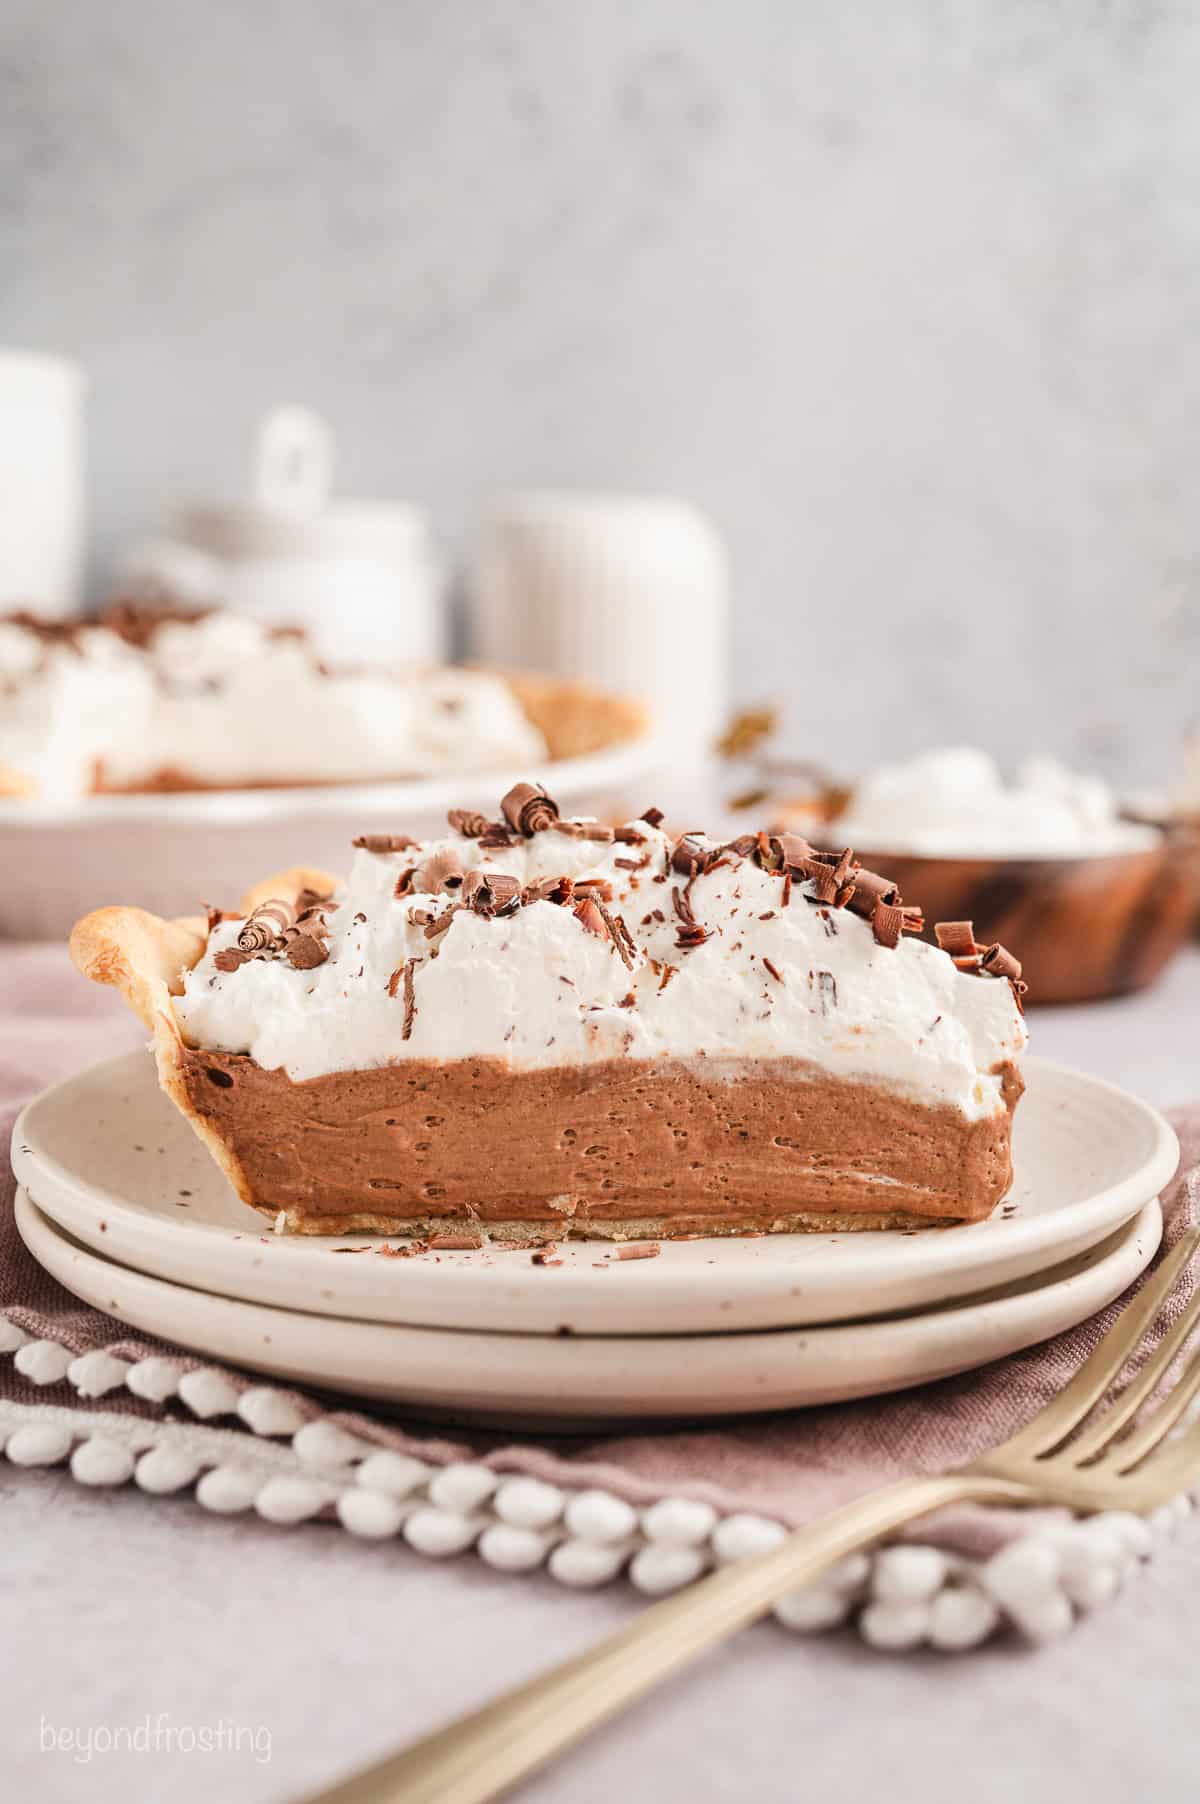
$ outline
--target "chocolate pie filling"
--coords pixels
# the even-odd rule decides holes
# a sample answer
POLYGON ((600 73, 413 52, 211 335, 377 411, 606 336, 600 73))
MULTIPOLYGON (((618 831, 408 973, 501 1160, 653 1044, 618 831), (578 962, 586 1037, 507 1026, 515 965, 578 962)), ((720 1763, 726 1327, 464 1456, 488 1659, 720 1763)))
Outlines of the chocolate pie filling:
POLYGON ((447 1222, 605 1236, 943 1225, 987 1216, 1011 1183, 1011 1115, 1023 1085, 1015 1065, 1002 1067, 1004 1110, 973 1122, 949 1105, 925 1106, 888 1087, 838 1080, 793 1057, 742 1063, 628 1061, 517 1071, 494 1059, 405 1060, 386 1068, 335 1073, 298 1083, 243 1056, 184 1048, 181 1072, 189 1101, 235 1156, 242 1198, 267 1213, 286 1212, 292 1231, 427 1232, 447 1222))

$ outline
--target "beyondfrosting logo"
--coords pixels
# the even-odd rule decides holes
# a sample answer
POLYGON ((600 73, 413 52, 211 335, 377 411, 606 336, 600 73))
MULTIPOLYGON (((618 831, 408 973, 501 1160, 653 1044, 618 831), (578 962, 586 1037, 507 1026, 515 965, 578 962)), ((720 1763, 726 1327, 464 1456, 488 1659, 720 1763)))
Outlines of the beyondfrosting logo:
POLYGON ((229 1718, 206 1723, 174 1722, 167 1712, 148 1714, 138 1722, 117 1724, 98 1723, 55 1725, 43 1713, 39 1723, 39 1751, 69 1755, 76 1764, 87 1765, 96 1757, 125 1753, 213 1757, 246 1757, 263 1766, 272 1759, 272 1737, 265 1725, 249 1725, 229 1718))

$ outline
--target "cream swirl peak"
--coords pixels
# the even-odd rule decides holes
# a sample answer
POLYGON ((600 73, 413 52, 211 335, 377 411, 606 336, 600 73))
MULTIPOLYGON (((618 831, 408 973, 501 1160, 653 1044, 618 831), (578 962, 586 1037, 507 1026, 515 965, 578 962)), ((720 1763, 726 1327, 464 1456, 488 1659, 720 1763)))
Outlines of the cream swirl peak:
POLYGON ((457 669, 407 670, 326 667, 301 637, 222 610, 196 612, 118 608, 96 623, 47 624, 24 614, 0 620, 0 779, 49 800, 69 801, 98 790, 183 789, 387 780, 516 765, 545 756, 545 743, 504 681, 489 673, 457 669))
POLYGON ((1025 1047, 1016 962, 998 948, 976 948, 967 924, 953 924, 943 949, 906 936, 922 923, 885 880, 860 870, 850 853, 819 854, 797 835, 748 835, 725 845, 696 832, 672 838, 655 811, 614 831, 589 820, 562 821, 552 800, 530 784, 506 795, 498 821, 456 811, 448 836, 427 843, 376 835, 357 842, 349 878, 326 897, 302 896, 298 912, 217 920, 173 1007, 191 1045, 241 1055, 297 1081, 420 1061, 493 1060, 516 1073, 614 1061, 700 1061, 713 1079, 727 1062, 794 1060, 829 1076, 873 1082, 977 1120, 1003 1111, 1003 1074, 1025 1047))

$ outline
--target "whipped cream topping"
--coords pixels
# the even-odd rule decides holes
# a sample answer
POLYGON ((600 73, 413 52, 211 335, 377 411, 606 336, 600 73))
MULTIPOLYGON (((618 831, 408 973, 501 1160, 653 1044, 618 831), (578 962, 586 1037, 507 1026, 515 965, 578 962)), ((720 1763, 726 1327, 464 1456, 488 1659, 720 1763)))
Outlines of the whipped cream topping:
POLYGON ((1013 784, 1005 784, 993 759, 969 747, 936 751, 874 772, 857 785, 846 808, 826 829, 836 840, 882 853, 970 857, 1011 856, 1075 856, 1142 849, 1156 844, 1159 836, 1154 828, 1121 820, 1112 791, 1099 779, 1078 775, 1051 759, 1031 759, 1022 765, 1013 784))
POLYGON ((0 766, 31 779, 36 794, 54 801, 75 800, 91 791, 99 767, 109 785, 136 788, 166 771, 213 786, 259 783, 358 782, 510 766, 545 757, 545 746, 505 683, 488 673, 455 669, 338 671, 318 664, 307 644, 240 616, 219 610, 190 619, 164 619, 136 646, 103 626, 81 626, 68 636, 49 637, 14 621, 0 621, 0 766))
MULTIPOLYGON (((610 841, 570 836, 552 827, 494 848, 458 834, 397 851, 360 850, 327 915, 327 957, 313 968, 296 968, 281 956, 236 961, 241 920, 218 924, 175 1005, 178 1022, 193 1045, 245 1055, 296 1080, 420 1059, 442 1061, 486 1057, 515 1070, 590 1063, 612 1058, 706 1060, 710 1072, 728 1061, 795 1058, 838 1076, 880 1082, 978 1119, 1002 1108, 1000 1066, 1018 1057, 1027 1037, 1009 982, 960 970, 945 952, 912 938, 881 946, 866 918, 815 902, 813 883, 793 881, 728 848, 717 866, 691 879, 671 867, 673 840, 641 820, 610 841), (534 898, 490 916, 453 902, 470 884, 431 894, 419 886, 456 867, 511 878, 510 889, 570 876, 576 886, 568 903, 534 898), (582 901, 591 878, 604 911, 582 901), (687 931, 680 908, 702 931, 687 931)), ((693 834, 702 851, 717 843, 693 834)))

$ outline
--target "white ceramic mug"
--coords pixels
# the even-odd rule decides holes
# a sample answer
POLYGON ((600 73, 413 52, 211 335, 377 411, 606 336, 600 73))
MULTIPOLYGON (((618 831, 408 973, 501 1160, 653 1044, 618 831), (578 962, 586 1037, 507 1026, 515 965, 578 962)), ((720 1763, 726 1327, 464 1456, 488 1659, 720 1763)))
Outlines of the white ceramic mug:
POLYGON ((718 734, 727 710, 729 579, 723 543, 707 518, 688 504, 667 498, 531 492, 501 498, 484 527, 472 588, 474 650, 488 662, 529 667, 582 678, 646 700, 669 743, 682 749, 703 747, 718 734))
POLYGON ((43 614, 66 615, 77 609, 80 595, 84 538, 83 372, 68 360, 40 353, 0 349, 0 609, 28 606, 43 614))

